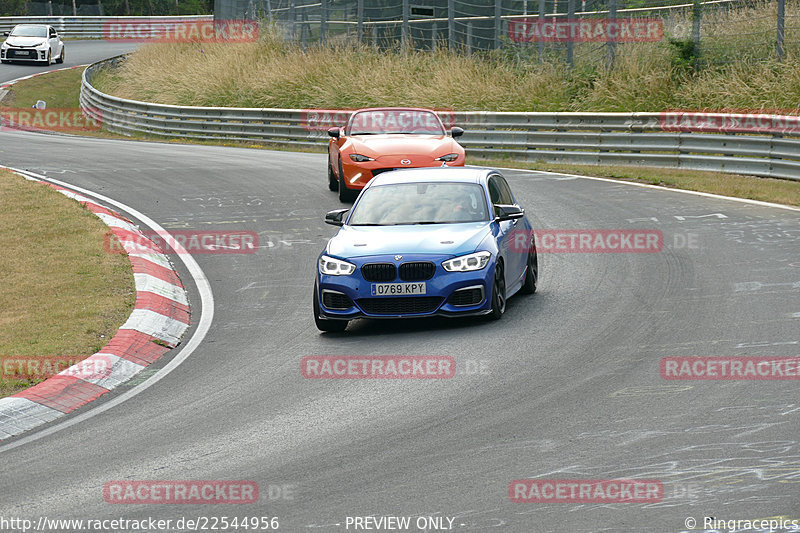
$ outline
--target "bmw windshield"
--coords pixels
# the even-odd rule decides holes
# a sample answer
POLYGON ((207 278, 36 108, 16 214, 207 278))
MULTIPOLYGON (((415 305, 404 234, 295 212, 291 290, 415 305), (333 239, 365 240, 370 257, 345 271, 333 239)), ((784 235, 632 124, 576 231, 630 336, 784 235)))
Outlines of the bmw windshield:
POLYGON ((401 134, 422 134, 442 136, 446 134, 443 126, 438 116, 431 111, 407 109, 399 110, 372 110, 359 112, 354 115, 349 123, 350 135, 401 134))
POLYGON ((352 226, 381 226, 480 222, 489 220, 489 213, 483 187, 473 183, 437 182, 427 183, 403 183, 374 186, 365 191, 355 206, 348 222, 352 226))

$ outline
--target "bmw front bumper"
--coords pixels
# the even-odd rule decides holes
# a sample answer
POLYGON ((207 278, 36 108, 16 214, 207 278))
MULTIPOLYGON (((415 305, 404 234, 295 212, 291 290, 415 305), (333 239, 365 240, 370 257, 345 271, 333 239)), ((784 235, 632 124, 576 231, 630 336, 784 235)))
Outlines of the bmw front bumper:
POLYGON ((317 274, 318 294, 321 318, 350 320, 357 318, 402 318, 436 316, 464 316, 488 314, 491 310, 491 301, 494 272, 494 257, 482 270, 467 272, 448 272, 441 266, 442 262, 454 256, 447 255, 406 254, 401 262, 395 261, 392 255, 355 258, 340 258, 356 265, 356 271, 351 275, 337 276, 317 274), (393 295, 379 296, 375 294, 372 286, 379 283, 425 283, 425 295, 393 295), (435 265, 433 276, 428 279, 405 278, 400 266, 407 263, 429 263, 435 265), (361 269, 365 265, 395 265, 398 272, 396 277, 376 279, 361 269))

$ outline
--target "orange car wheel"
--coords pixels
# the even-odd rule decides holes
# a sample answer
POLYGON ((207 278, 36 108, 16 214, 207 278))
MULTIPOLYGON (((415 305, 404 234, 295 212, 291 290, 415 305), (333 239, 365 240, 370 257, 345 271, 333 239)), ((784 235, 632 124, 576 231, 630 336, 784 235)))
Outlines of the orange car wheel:
POLYGON ((340 156, 338 168, 339 172, 338 188, 339 198, 340 202, 350 202, 354 201, 357 196, 357 192, 347 188, 345 184, 344 174, 341 160, 340 156))

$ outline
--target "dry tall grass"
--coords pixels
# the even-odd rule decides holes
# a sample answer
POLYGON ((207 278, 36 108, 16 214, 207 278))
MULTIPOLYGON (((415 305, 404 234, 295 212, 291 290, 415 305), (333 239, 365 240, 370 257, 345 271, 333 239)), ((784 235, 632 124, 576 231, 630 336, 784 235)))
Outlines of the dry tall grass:
MULTIPOLYGON (((534 54, 520 52, 520 47, 507 47, 504 51, 469 56, 441 50, 403 54, 398 51, 379 51, 366 46, 337 45, 304 49, 287 43, 273 32, 263 32, 259 42, 240 44, 162 44, 146 46, 136 52, 118 72, 100 77, 98 87, 112 94, 127 98, 182 105, 305 108, 341 108, 384 105, 403 105, 449 108, 461 110, 532 111, 584 110, 595 111, 652 111, 667 108, 715 109, 770 108, 797 108, 800 85, 800 41, 791 34, 800 19, 800 3, 787 4, 787 60, 781 65, 774 61, 775 2, 740 9, 708 12, 704 16, 701 67, 697 72, 676 59, 676 49, 667 42, 619 45, 615 69, 605 68, 605 49, 593 42, 576 46, 576 68, 571 70, 559 61, 537 62, 534 54)), ((667 37, 686 39, 692 27, 687 14, 666 20, 667 37)))

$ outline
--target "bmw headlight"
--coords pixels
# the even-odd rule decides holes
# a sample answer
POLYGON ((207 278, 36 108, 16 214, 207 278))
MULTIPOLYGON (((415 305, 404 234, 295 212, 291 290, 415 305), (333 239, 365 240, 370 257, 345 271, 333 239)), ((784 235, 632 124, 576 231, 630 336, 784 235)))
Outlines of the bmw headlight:
POLYGON ((437 161, 450 162, 454 161, 458 158, 458 154, 454 153, 452 153, 436 158, 437 161))
POLYGON ((458 272, 475 271, 483 269, 488 263, 491 257, 491 253, 487 251, 482 251, 457 257, 443 262, 442 265, 445 270, 449 272, 458 272))
POLYGON ((351 161, 352 160, 356 162, 363 162, 374 161, 374 158, 370 158, 370 157, 359 154, 350 154, 351 161))
POLYGON ((334 258, 324 255, 320 257, 318 266, 320 274, 327 275, 350 275, 354 273, 356 268, 354 264, 334 258))

